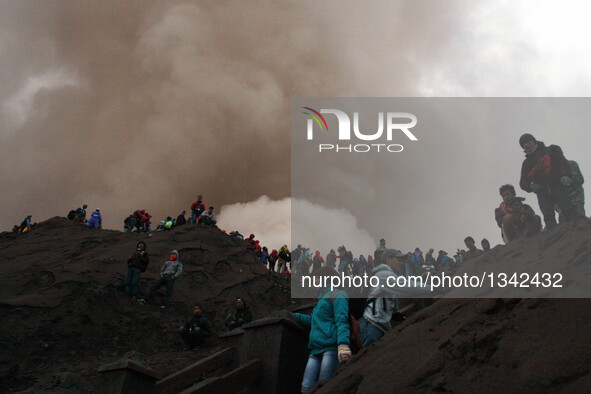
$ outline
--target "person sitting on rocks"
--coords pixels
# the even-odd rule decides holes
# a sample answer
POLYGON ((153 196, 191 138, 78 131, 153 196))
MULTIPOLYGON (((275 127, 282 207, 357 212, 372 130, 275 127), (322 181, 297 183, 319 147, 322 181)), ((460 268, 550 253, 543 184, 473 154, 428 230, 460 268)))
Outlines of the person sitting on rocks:
POLYGON ((88 206, 87 204, 83 204, 83 206, 76 209, 75 214, 74 221, 77 222, 82 223, 86 223, 86 209, 88 206))
POLYGON ((469 236, 465 238, 464 242, 466 246, 469 250, 461 253, 463 263, 468 261, 476 258, 484 253, 483 250, 478 249, 476 248, 474 239, 470 236, 469 236))
POLYGON ((201 304, 195 304, 193 307, 193 316, 186 324, 179 329, 179 333, 186 346, 186 350, 198 349, 202 346, 206 338, 211 335, 211 324, 203 315, 203 308, 201 304))
POLYGON ((508 184, 500 187, 499 191, 503 200, 499 207, 495 209, 495 219, 498 225, 502 230, 501 234, 505 243, 527 236, 531 236, 536 234, 541 231, 541 218, 535 214, 534 210, 529 205, 521 203, 526 199, 520 197, 516 197, 514 187, 508 184))
POLYGON ((245 302, 242 298, 237 298, 236 305, 236 313, 228 315, 224 321, 224 323, 229 330, 232 330, 243 325, 243 324, 248 323, 252 320, 252 315, 249 308, 245 302))
POLYGON ((180 214, 177 216, 176 221, 176 226, 181 226, 186 224, 185 211, 186 210, 182 210, 180 214))
POLYGON ((208 225, 215 226, 217 222, 216 217, 214 211, 213 213, 214 207, 210 206, 207 211, 203 212, 200 217, 200 222, 205 225, 208 225))
POLYGON ((31 227, 31 221, 32 215, 28 215, 21 223, 21 224, 18 230, 18 233, 24 233, 30 231, 31 227))
POLYGON ((101 229, 102 227, 102 216, 98 207, 91 215, 90 219, 88 221, 88 225, 90 228, 97 229, 101 229))

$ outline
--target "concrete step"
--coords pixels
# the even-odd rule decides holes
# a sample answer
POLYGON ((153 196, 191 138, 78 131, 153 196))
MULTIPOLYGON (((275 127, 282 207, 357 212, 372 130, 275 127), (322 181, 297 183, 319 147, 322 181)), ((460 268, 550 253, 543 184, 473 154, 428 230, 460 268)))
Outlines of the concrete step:
POLYGON ((155 394, 174 394, 192 385, 196 382, 202 379, 205 374, 209 374, 216 371, 220 374, 228 372, 236 355, 236 349, 232 346, 211 355, 177 372, 167 376, 156 383, 155 394))
POLYGON ((222 376, 207 379, 181 392, 180 394, 207 394, 230 393, 237 392, 250 386, 256 383, 261 376, 263 363, 260 359, 254 359, 230 372, 222 376))

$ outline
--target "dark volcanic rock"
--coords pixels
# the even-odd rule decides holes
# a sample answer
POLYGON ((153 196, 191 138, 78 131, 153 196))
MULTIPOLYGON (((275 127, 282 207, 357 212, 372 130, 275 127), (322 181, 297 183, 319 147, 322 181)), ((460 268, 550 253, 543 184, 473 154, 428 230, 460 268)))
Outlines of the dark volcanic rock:
MULTIPOLYGON (((291 305, 288 280, 275 274, 270 274, 243 241, 226 235, 217 228, 194 225, 186 225, 170 231, 147 234, 127 234, 110 230, 96 230, 56 217, 35 226, 31 232, 18 236, 12 233, 0 233, 0 375, 0 391, 28 388, 39 382, 56 382, 55 377, 66 372, 74 372, 57 381, 62 387, 73 382, 72 376, 80 376, 80 382, 94 379, 99 365, 117 360, 128 351, 135 350, 146 355, 147 362, 156 365, 158 371, 165 374, 185 366, 192 360, 183 354, 177 329, 189 319, 193 302, 201 302, 217 334, 224 332, 223 317, 234 309, 236 296, 247 299, 255 318, 265 317, 271 312, 291 305), (158 294, 151 305, 140 305, 124 294, 124 279, 127 268, 126 261, 139 240, 146 240, 151 263, 140 280, 140 294, 144 295, 159 276, 160 269, 174 248, 179 251, 185 270, 176 283, 167 309, 161 311, 158 294)), ((213 351, 218 341, 214 336, 202 352, 213 351)))

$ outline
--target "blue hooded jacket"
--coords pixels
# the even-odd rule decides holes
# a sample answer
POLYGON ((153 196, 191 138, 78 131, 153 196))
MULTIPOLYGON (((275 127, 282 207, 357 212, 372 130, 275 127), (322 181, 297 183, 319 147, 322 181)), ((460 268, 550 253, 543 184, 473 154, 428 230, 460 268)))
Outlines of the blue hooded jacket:
POLYGON ((343 344, 350 345, 350 328, 348 318, 349 307, 348 296, 346 292, 341 290, 335 291, 329 290, 319 299, 311 315, 306 315, 298 313, 294 314, 300 324, 311 329, 309 339, 308 347, 313 355, 317 355, 332 350, 336 351, 339 345, 343 344), (331 298, 335 292, 333 301, 331 304, 331 298))
POLYGON ((102 223, 102 217, 99 210, 97 209, 92 213, 90 218, 88 221, 88 226, 92 228, 98 228, 102 223))

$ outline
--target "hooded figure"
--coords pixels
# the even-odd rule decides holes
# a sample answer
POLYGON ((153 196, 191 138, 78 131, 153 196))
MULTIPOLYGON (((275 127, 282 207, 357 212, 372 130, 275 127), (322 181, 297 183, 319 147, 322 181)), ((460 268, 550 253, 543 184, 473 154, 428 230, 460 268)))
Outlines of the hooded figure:
MULTIPOLYGON (((178 260, 179 254, 177 250, 173 250, 170 255, 170 259, 163 264, 160 273, 160 278, 153 284, 148 293, 147 300, 151 298, 154 292, 164 285, 166 286, 166 293, 162 299, 161 307, 162 309, 166 308, 170 296, 172 291, 175 280, 182 274, 183 268, 182 263, 178 260)), ((147 302, 144 300, 140 300, 141 301, 147 302)))
POLYGON ((88 226, 92 228, 97 229, 101 228, 102 224, 102 216, 98 207, 91 215, 90 219, 88 221, 88 226))
POLYGON ((399 250, 391 249, 385 249, 382 255, 384 262, 373 269, 373 276, 378 279, 375 286, 371 286, 363 316, 359 321, 360 329, 364 347, 370 345, 380 339, 391 327, 390 321, 394 312, 399 308, 398 299, 402 298, 423 297, 432 293, 429 287, 425 286, 413 279, 406 280, 404 286, 390 286, 389 283, 395 283, 399 276, 404 276, 405 265, 407 258, 407 254, 403 253, 399 250))
POLYGON ((176 226, 181 226, 185 224, 186 224, 185 212, 183 209, 176 219, 176 226))

